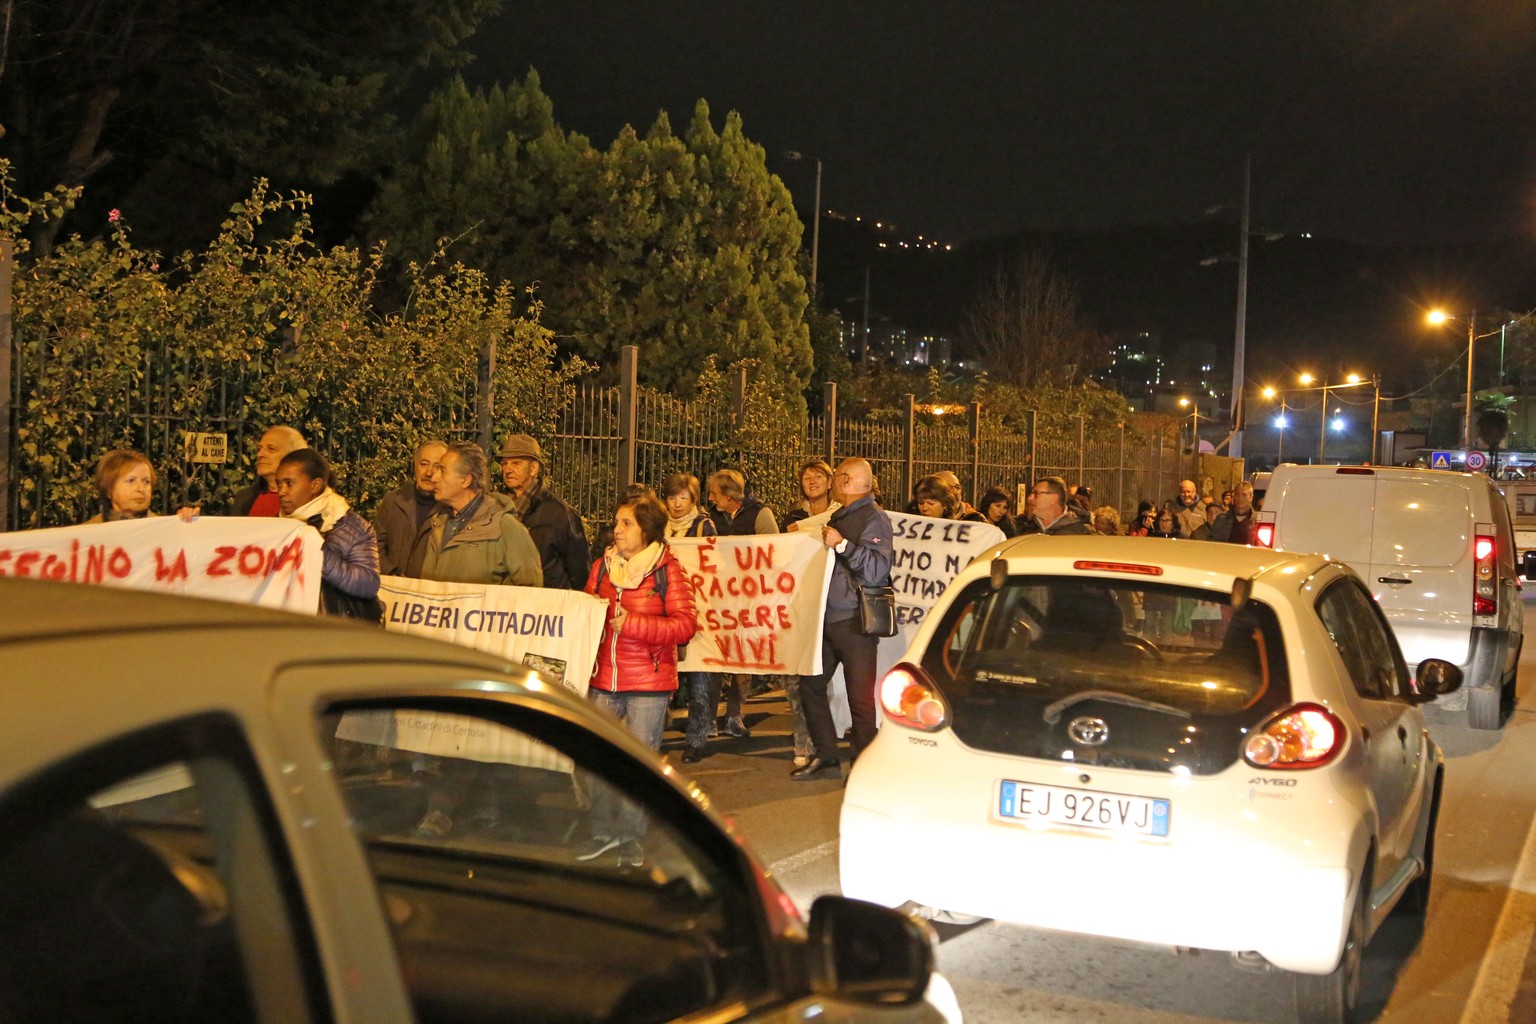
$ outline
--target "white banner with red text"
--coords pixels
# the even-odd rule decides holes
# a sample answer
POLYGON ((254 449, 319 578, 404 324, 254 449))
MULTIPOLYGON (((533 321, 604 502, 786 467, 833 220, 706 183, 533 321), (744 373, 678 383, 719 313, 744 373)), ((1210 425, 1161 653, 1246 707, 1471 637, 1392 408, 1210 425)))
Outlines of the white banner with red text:
MULTIPOLYGON (((449 642, 484 651, 536 670, 546 679, 584 697, 587 692, 606 615, 606 602, 580 592, 526 587, 450 583, 383 576, 379 596, 385 610, 384 626, 391 631, 449 642)), ((569 772, 572 766, 567 758, 513 730, 499 728, 482 720, 424 711, 347 712, 336 734, 340 738, 427 754, 569 772)))
POLYGON ((0 533, 0 576, 33 578, 116 587, 258 605, 314 614, 318 611, 322 560, 320 534, 307 524, 288 519, 204 517, 188 522, 169 516, 80 526, 0 533))
POLYGON ((691 582, 700 625, 679 670, 736 674, 809 675, 820 672, 823 613, 833 560, 817 534, 768 534, 764 535, 673 539, 668 542, 691 582))

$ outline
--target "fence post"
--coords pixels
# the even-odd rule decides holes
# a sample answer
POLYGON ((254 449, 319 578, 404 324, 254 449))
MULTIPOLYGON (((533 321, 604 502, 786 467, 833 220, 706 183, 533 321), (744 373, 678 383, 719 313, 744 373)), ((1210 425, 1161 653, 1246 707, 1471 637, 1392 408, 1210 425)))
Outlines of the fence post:
POLYGON ((1026 483, 1032 485, 1037 475, 1037 455, 1036 448, 1037 428, 1037 411, 1032 409, 1027 412, 1028 446, 1028 468, 1026 474, 1026 483))
POLYGON ((1125 425, 1122 421, 1119 425, 1119 446, 1116 507, 1123 510, 1127 507, 1124 500, 1125 466, 1125 425))
POLYGON ((978 504, 980 500, 979 484, 980 480, 980 441, 981 403, 977 401, 971 401, 969 409, 970 445, 971 463, 971 481, 972 493, 969 502, 974 506, 978 504))
POLYGON ((1077 417, 1079 429, 1078 452, 1079 471, 1077 476, 1079 487, 1085 483, 1085 448, 1086 444, 1085 427, 1085 418, 1081 414, 1077 417))
POLYGON ((0 526, 11 529, 11 447, 13 314, 12 309, 12 295, 14 243, 9 236, 0 238, 0 526))
POLYGON ((828 465, 836 466, 835 445, 837 429, 837 415, 838 387, 836 381, 825 381, 823 389, 824 428, 824 458, 828 465))
POLYGON ((903 451, 904 467, 903 488, 900 494, 901 507, 905 508, 907 497, 911 493, 915 463, 915 395, 909 393, 904 396, 905 400, 903 451))
POLYGON ((619 456, 617 469, 619 477, 617 490, 620 494, 637 477, 637 407, 638 347, 634 345, 626 345, 621 348, 619 411, 619 456))
POLYGON ((481 342, 477 362, 476 401, 476 424, 477 442, 487 453, 493 450, 493 427, 494 385, 496 354, 496 342, 493 336, 481 342))

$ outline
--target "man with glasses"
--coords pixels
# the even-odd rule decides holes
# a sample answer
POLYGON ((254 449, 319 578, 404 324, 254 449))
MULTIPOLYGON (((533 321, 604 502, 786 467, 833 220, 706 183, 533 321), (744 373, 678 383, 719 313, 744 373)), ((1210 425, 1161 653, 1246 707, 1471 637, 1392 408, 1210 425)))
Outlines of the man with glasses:
POLYGON ((1092 535, 1094 530, 1069 509, 1067 501, 1067 487, 1060 477, 1045 477, 1036 481, 1032 493, 1034 500, 1034 521, 1037 529, 1027 532, 1038 532, 1048 536, 1069 535, 1092 535))

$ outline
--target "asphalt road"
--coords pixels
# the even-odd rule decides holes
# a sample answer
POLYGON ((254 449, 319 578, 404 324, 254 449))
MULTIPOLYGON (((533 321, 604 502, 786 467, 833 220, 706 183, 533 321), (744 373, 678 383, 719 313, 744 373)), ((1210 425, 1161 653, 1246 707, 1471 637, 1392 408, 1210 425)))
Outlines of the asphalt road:
MULTIPOLYGON (((1431 903, 1425 926, 1394 914, 1367 949, 1362 1020, 1408 1024, 1498 1024, 1536 1021, 1536 834, 1531 834, 1536 797, 1536 648, 1522 660, 1518 705, 1502 732, 1481 732, 1466 727, 1463 712, 1429 708, 1429 726, 1448 759, 1431 903)), ((941 925, 940 968, 953 983, 968 1022, 1166 1024, 1286 1020, 1288 984, 1283 976, 1238 972, 1225 954, 1187 954, 987 922, 965 927, 941 925)), ((792 754, 787 707, 778 692, 749 700, 746 716, 753 736, 712 740, 710 757, 687 767, 721 809, 731 816, 803 910, 820 894, 837 892, 837 820, 842 790, 838 782, 792 783, 788 778, 792 754)), ((1252 913, 1285 914, 1286 897, 1254 879, 1252 913)), ((663 749, 673 761, 680 757, 681 737, 669 731, 663 749)), ((1527 603, 1528 633, 1536 632, 1536 604, 1527 603)))

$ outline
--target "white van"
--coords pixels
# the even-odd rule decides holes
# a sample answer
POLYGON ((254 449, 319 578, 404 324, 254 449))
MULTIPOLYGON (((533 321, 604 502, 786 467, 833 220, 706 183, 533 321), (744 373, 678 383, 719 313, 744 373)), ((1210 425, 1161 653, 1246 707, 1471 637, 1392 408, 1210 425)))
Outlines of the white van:
POLYGON ((1485 475, 1414 468, 1282 465, 1274 469, 1254 532, 1257 543, 1287 551, 1323 553, 1349 564, 1368 583, 1396 633, 1406 660, 1413 666, 1428 658, 1441 658, 1463 668, 1469 725, 1492 730, 1502 725, 1501 704, 1512 700, 1523 632, 1523 609, 1511 518, 1504 496, 1485 475))

